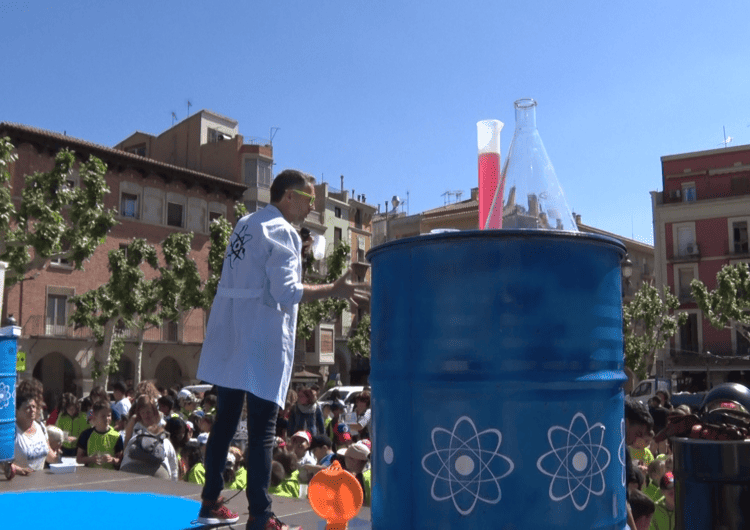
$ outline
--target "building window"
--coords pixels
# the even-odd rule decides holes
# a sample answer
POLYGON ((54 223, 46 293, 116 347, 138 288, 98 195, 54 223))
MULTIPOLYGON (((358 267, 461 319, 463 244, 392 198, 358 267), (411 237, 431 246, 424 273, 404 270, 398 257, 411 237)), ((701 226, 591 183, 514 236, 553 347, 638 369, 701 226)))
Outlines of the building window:
POLYGON ((164 320, 162 329, 163 333, 162 340, 168 342, 178 342, 178 323, 170 320, 164 320))
POLYGON ((71 173, 66 177, 66 181, 68 188, 73 189, 78 186, 78 182, 80 178, 79 175, 79 170, 75 169, 71 171, 71 173))
POLYGON ((680 329, 680 344, 679 349, 681 354, 699 353, 700 349, 699 345, 698 330, 698 315, 694 313, 689 313, 687 321, 680 329))
POLYGON ((201 199, 195 197, 190 197, 188 200, 187 225, 187 229, 195 232, 206 232, 207 202, 201 199))
POLYGON ((272 166, 270 162, 262 160, 257 160, 258 187, 270 188, 271 184, 271 168, 272 166))
POLYGON ((696 192, 695 183, 687 183, 682 185, 682 196, 683 202, 692 202, 696 201, 696 192))
POLYGON ((339 245, 342 239, 342 229, 338 227, 337 227, 335 228, 334 229, 334 248, 339 245))
POLYGON ((45 331, 45 335, 64 336, 67 332, 67 296, 63 295, 57 295, 49 294, 47 300, 47 310, 45 331))
POLYGON ((143 145, 134 146, 126 149, 126 153, 127 152, 140 156, 145 157, 146 155, 146 148, 145 144, 141 144, 143 145))
POLYGON ((740 176, 736 177, 732 177, 730 183, 730 193, 734 195, 742 194, 746 194, 750 193, 750 179, 746 176, 740 176))
POLYGON ((164 200, 165 196, 164 191, 154 188, 144 188, 143 220, 155 224, 163 224, 164 220, 163 219, 164 200))
POLYGON ((175 227, 183 227, 183 205, 169 202, 167 205, 167 225, 175 227))
POLYGON ((677 226, 676 231, 677 255, 683 257, 689 256, 697 254, 697 246, 695 242, 694 227, 691 223, 690 225, 677 226))
POLYGON ((208 143, 214 143, 222 141, 232 139, 231 135, 222 132, 217 129, 208 128, 208 143))
POLYGON ((737 254, 745 254, 750 251, 748 243, 748 225, 747 221, 738 221, 732 223, 733 252, 737 254))
POLYGON ((55 258, 50 260, 50 265, 53 266, 57 267, 68 268, 68 269, 72 268, 72 265, 69 259, 60 257, 55 258))
POLYGON ((338 218, 342 218, 342 209, 339 207, 335 207, 334 211, 335 213, 335 217, 338 218))
POLYGON ((208 231, 210 232, 210 224, 216 219, 222 217, 226 218, 226 205, 216 202, 208 202, 208 223, 209 227, 208 231))
POLYGON ((693 300, 691 288, 690 284, 694 278, 694 271, 692 267, 687 268, 678 268, 678 297, 681 302, 688 302, 693 300))
POLYGON ((122 193, 121 198, 121 212, 120 212, 122 216, 137 219, 139 218, 139 199, 138 195, 129 193, 122 193))

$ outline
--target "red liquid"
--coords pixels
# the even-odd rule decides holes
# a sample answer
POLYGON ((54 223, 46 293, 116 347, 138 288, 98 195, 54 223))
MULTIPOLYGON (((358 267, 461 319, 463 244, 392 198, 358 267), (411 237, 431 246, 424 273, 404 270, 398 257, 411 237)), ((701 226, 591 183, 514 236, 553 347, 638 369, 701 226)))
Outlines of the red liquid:
POLYGON ((490 224, 487 228, 496 229, 502 227, 502 201, 503 187, 500 181, 500 157, 499 153, 488 152, 479 154, 478 163, 478 168, 479 190, 478 196, 479 204, 479 228, 484 230, 494 198, 499 185, 499 207, 496 214, 491 217, 490 224))

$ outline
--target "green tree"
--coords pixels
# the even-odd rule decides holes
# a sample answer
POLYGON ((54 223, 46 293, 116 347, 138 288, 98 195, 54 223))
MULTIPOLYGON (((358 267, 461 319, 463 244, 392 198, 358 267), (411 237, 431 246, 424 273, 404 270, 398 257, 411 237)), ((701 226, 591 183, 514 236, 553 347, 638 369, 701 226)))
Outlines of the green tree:
POLYGON ((145 333, 150 329, 160 326, 164 320, 178 321, 193 308, 209 308, 219 280, 223 255, 231 230, 228 221, 222 218, 212 222, 209 255, 212 272, 204 288, 195 260, 190 255, 194 233, 172 233, 161 244, 165 265, 159 266, 156 248, 143 239, 135 239, 125 248, 111 251, 109 255, 110 280, 98 288, 71 299, 76 308, 70 319, 78 326, 87 326, 93 330, 95 339, 100 348, 100 353, 94 361, 93 378, 98 379, 104 375, 104 385, 108 384, 108 377, 118 371, 121 354, 124 348, 123 339, 126 335, 136 340, 135 384, 139 384, 142 367, 142 356, 145 333), (143 269, 145 265, 158 272, 157 276, 147 280, 143 269), (135 331, 135 338, 128 334, 135 331))
POLYGON ((625 363, 641 380, 645 377, 653 364, 657 350, 663 348, 668 340, 676 333, 679 327, 685 324, 688 316, 684 313, 674 313, 680 306, 678 298, 671 293, 669 287, 665 286, 661 297, 656 288, 644 282, 631 302, 623 305, 623 318, 625 363))
POLYGON ((0 240, 0 259, 9 263, 4 286, 9 287, 24 279, 28 273, 33 272, 32 278, 47 267, 52 259, 66 259, 78 270, 83 269, 83 263, 93 255, 96 249, 105 239, 108 232, 115 224, 115 210, 104 209, 104 198, 110 191, 105 179, 106 165, 95 156, 80 165, 79 172, 82 186, 70 187, 68 181, 75 163, 74 153, 66 149, 56 155, 53 168, 47 172, 37 172, 26 176, 20 202, 17 208, 11 199, 10 182, 10 167, 17 159, 10 138, 0 138, 0 233, 4 235, 0 240))
POLYGON ((726 265, 716 274, 716 288, 710 291, 701 281, 696 279, 691 282, 691 291, 698 306, 714 328, 719 329, 735 329, 746 339, 750 342, 750 270, 747 263, 739 263, 732 265, 726 265))
MULTIPOLYGON (((305 340, 310 338, 318 324, 322 321, 330 321, 341 316, 342 312, 347 308, 348 301, 340 299, 330 298, 328 299, 311 301, 300 305, 298 312, 297 336, 305 340)), ((344 242, 340 242, 326 259, 327 265, 327 274, 323 280, 312 279, 308 277, 305 281, 312 284, 331 283, 337 280, 346 270, 351 248, 344 242)))
POLYGON ((370 339, 371 333, 371 322, 369 314, 365 314, 359 321, 352 335, 347 343, 348 350, 363 357, 370 357, 371 345, 370 339))
MULTIPOLYGON (((139 343, 142 347, 143 334, 148 327, 159 325, 158 300, 155 280, 148 280, 141 266, 145 264, 157 271, 159 266, 155 248, 143 239, 134 239, 127 247, 110 251, 108 256, 110 275, 108 282, 83 294, 69 299, 75 308, 70 319, 77 327, 87 327, 91 329, 98 347, 93 363, 92 376, 95 381, 103 377, 103 383, 106 389, 110 376, 118 371, 120 358, 124 347, 122 335, 129 329, 138 329, 139 343)), ((140 365, 136 371, 136 378, 139 379, 140 365)))

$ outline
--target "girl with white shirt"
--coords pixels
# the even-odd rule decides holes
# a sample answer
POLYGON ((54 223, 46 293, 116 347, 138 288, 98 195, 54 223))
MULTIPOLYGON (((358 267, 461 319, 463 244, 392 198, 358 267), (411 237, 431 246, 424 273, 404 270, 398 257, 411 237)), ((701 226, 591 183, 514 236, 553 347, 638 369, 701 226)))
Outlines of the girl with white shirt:
POLYGON ((120 468, 123 471, 154 476, 161 478, 170 479, 174 481, 178 481, 178 459, 174 448, 165 432, 157 405, 151 398, 145 395, 140 395, 134 405, 135 424, 125 442, 125 449, 122 464, 120 468), (161 463, 155 466, 133 458, 133 445, 137 442, 139 432, 147 432, 157 436, 164 435, 162 443, 165 450, 165 455, 161 463))

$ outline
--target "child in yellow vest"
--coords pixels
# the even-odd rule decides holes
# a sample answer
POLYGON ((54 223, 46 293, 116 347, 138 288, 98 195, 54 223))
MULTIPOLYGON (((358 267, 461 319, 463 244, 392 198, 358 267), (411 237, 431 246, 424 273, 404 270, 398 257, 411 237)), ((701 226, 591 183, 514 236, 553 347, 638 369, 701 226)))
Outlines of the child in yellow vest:
POLYGON ((110 403, 102 400, 94 403, 91 423, 93 427, 83 432, 78 439, 77 448, 77 462, 92 467, 112 469, 118 469, 122 459, 124 448, 124 444, 119 432, 110 426, 112 415, 110 403))

